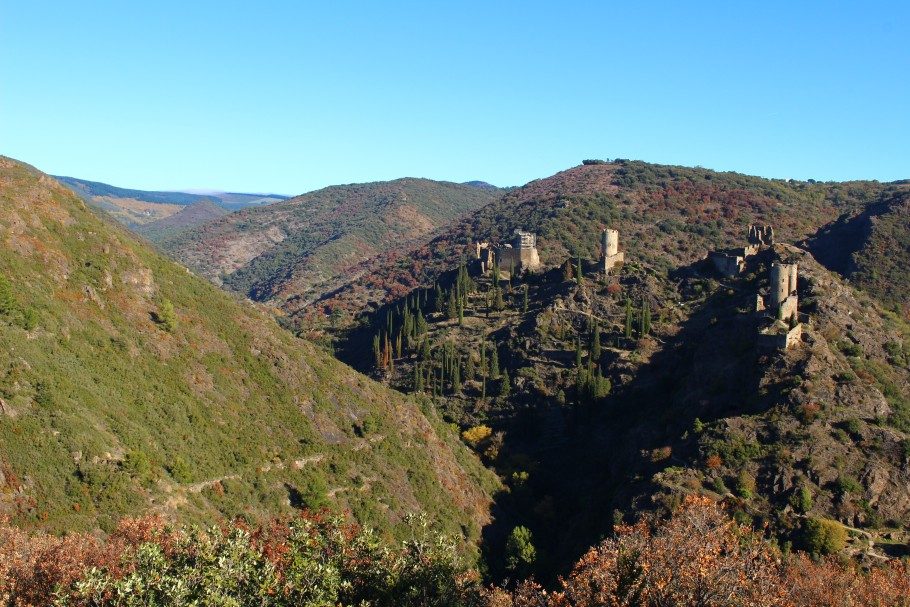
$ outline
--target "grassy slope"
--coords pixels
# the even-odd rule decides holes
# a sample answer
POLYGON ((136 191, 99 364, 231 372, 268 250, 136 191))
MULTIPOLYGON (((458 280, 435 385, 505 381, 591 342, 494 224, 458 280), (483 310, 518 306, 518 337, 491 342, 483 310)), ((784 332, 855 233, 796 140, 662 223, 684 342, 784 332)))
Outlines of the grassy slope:
POLYGON ((418 179, 401 179, 393 181, 330 187, 264 208, 246 210, 165 242, 161 246, 173 256, 210 279, 221 280, 230 288, 259 300, 292 299, 299 306, 341 286, 358 275, 357 265, 393 250, 399 250, 429 236, 434 230, 461 215, 487 204, 498 196, 497 191, 450 183, 418 179))
POLYGON ((488 492, 495 482, 433 416, 425 417, 415 404, 356 373, 278 328, 267 316, 242 304, 149 249, 121 228, 97 218, 74 194, 46 175, 10 159, 0 158, 0 273, 10 283, 14 301, 0 317, 0 508, 21 524, 60 530, 107 528, 120 515, 150 510, 193 520, 212 520, 212 515, 257 515, 288 510, 288 502, 349 508, 358 519, 390 530, 406 511, 424 509, 445 527, 465 529, 472 536, 487 516, 488 492), (178 327, 170 334, 153 320, 166 299, 174 304, 178 327))

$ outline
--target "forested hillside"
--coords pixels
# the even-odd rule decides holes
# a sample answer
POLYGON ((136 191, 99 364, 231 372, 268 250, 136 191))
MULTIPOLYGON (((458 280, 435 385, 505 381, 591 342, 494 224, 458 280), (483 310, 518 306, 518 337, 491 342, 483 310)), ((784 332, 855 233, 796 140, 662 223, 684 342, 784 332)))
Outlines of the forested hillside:
MULTIPOLYGON (((621 246, 636 259, 646 261, 662 272, 702 259, 710 249, 740 244, 750 223, 773 224, 778 241, 797 242, 812 235, 841 216, 852 217, 883 200, 910 189, 910 184, 885 184, 869 181, 819 183, 773 180, 696 168, 657 165, 636 161, 617 160, 610 163, 585 164, 527 184, 450 226, 443 234, 412 249, 398 248, 385 258, 369 261, 359 271, 360 279, 316 301, 317 306, 295 306, 292 300, 286 304, 287 311, 317 318, 334 311, 355 317, 365 305, 388 302, 419 285, 430 286, 441 271, 455 268, 460 258, 467 255, 470 240, 506 241, 514 229, 522 228, 536 232, 540 240, 540 253, 543 263, 558 264, 569 255, 595 256, 601 227, 609 226, 620 231, 621 246)), ((910 266, 910 253, 900 249, 894 252, 905 268, 910 266)), ((873 263, 883 263, 889 260, 873 258, 873 263)))

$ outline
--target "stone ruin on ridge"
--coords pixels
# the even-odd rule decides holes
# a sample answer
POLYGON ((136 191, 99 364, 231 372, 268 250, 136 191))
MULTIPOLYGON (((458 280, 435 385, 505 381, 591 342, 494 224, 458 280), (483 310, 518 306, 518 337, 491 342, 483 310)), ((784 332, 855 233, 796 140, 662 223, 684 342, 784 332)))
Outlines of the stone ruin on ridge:
POLYGON ((475 242, 475 261, 479 266, 480 273, 485 274, 493 269, 494 261, 502 271, 509 270, 518 272, 525 271, 533 271, 539 269, 541 264, 536 246, 536 234, 518 229, 514 233, 511 243, 493 247, 489 242, 475 242))
POLYGON ((770 273, 770 290, 767 307, 761 295, 756 296, 756 311, 764 314, 766 320, 759 333, 759 345, 768 349, 786 350, 798 345, 802 339, 803 326, 799 319, 797 286, 798 264, 774 261, 770 273))
POLYGON ((753 224, 749 226, 748 244, 744 247, 709 252, 709 257, 717 271, 722 275, 728 278, 736 277, 744 270, 746 259, 769 247, 774 244, 774 235, 772 226, 762 226, 753 224))

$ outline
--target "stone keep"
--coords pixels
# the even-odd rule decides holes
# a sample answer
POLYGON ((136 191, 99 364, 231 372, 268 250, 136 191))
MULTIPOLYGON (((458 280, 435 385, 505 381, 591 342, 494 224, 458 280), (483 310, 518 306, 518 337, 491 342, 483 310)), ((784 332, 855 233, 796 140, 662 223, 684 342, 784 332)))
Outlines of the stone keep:
POLYGON ((501 271, 530 271, 537 270, 540 266, 540 260, 536 245, 536 234, 517 229, 514 233, 511 243, 497 248, 495 252, 496 259, 501 271))
POLYGON ((772 266, 771 270, 770 299, 771 309, 777 314, 777 318, 783 320, 789 320, 797 314, 798 301, 797 288, 797 279, 798 267, 796 263, 789 264, 776 262, 772 266))
POLYGON ((600 268, 604 273, 608 273, 617 265, 624 261, 624 253, 618 251, 619 243, 619 234, 618 230, 612 229, 603 229, 601 235, 601 245, 600 268))

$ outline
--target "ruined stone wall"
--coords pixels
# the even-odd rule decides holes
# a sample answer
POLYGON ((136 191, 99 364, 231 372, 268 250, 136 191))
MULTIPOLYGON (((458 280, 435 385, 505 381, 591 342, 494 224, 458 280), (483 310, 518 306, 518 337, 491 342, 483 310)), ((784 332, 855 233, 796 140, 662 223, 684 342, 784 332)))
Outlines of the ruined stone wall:
POLYGON ((735 277, 743 271, 745 263, 743 256, 735 255, 723 252, 712 252, 709 257, 713 263, 716 270, 722 275, 729 278, 735 277))
POLYGON ((759 246, 769 246, 773 245, 774 239, 773 227, 769 225, 764 226, 753 224, 749 226, 748 243, 759 246))

